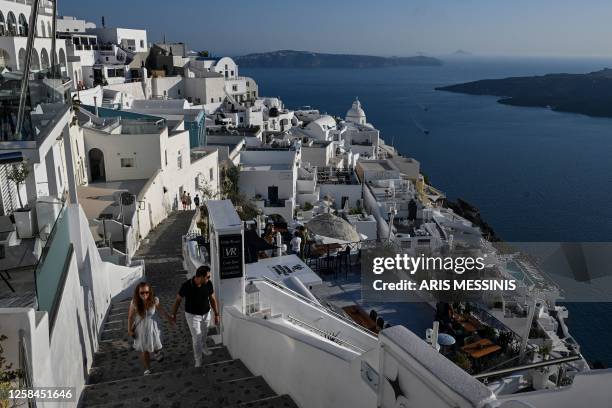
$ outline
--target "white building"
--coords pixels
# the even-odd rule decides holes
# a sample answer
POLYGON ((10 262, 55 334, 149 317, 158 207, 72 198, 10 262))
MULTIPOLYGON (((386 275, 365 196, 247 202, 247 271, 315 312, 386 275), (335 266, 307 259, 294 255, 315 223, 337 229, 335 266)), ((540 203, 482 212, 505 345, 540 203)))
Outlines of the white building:
POLYGON ((97 27, 93 28, 86 28, 87 33, 90 33, 96 35, 102 44, 115 44, 121 46, 124 50, 132 52, 144 52, 148 51, 147 33, 146 30, 140 29, 109 27, 97 27))
POLYGON ((296 186, 299 157, 298 152, 291 150, 246 150, 241 152, 239 157, 240 173, 239 185, 240 191, 253 200, 257 206, 263 210, 264 214, 281 214, 287 222, 293 220, 296 195, 296 186))
MULTIPOLYGON (((25 63, 28 29, 31 10, 31 2, 19 1, 0 0, 0 68, 5 67, 13 71, 22 71, 25 63)), ((31 64, 31 71, 48 70, 52 63, 51 39, 52 35, 52 1, 44 0, 41 4, 35 29, 35 38, 31 64)), ((55 60, 61 67, 62 73, 66 73, 67 60, 66 55, 66 45, 64 40, 58 39, 56 43, 56 51, 55 60)))
POLYGON ((85 33, 87 29, 91 29, 96 28, 96 24, 88 21, 71 16, 59 16, 56 21, 56 30, 58 34, 65 33, 85 33))

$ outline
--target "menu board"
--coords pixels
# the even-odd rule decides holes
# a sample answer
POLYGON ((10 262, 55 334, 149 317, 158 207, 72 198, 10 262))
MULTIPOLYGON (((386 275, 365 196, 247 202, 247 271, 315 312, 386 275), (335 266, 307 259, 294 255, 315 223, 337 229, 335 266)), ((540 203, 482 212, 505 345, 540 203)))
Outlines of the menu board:
POLYGON ((243 247, 242 234, 232 234, 228 235, 219 235, 219 245, 220 251, 219 256, 220 278, 221 279, 239 278, 243 276, 243 247))

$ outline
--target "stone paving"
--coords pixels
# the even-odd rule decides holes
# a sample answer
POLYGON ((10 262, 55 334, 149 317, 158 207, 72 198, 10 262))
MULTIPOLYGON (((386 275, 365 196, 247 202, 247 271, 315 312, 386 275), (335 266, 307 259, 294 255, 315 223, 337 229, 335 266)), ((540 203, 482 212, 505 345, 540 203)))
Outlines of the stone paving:
MULTIPOLYGON (((254 376, 240 360, 233 359, 223 344, 215 344, 212 338, 208 336, 208 344, 212 352, 212 356, 204 357, 202 367, 195 369, 189 331, 181 310, 175 327, 171 327, 165 320, 161 320, 162 338, 164 357, 162 362, 151 361, 152 375, 143 376, 143 368, 137 352, 133 350, 127 335, 127 313, 130 300, 125 299, 112 305, 102 332, 98 351, 95 355, 88 382, 81 397, 80 406, 105 408, 146 407, 273 408, 280 407, 293 408, 297 406, 288 395, 277 396, 261 376, 254 376)), ((181 236, 187 231, 194 211, 180 211, 172 214, 148 235, 134 259, 144 259, 146 279, 152 286, 161 303, 167 310, 171 308, 180 285, 185 280, 185 273, 182 269, 181 236)), ((217 329, 211 328, 210 334, 214 334, 217 329)))

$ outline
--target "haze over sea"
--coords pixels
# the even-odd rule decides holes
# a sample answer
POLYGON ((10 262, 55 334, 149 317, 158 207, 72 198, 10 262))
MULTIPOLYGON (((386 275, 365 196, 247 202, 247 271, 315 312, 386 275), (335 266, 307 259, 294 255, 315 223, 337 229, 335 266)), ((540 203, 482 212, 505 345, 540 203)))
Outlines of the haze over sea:
MULTIPOLYGON (((612 118, 593 118, 575 114, 559 113, 543 108, 516 107, 499 104, 496 97, 475 96, 436 91, 435 87, 482 79, 560 73, 584 73, 612 66, 612 58, 445 58, 441 67, 401 67, 374 69, 298 69, 242 68, 240 74, 253 77, 258 83, 260 96, 279 96, 290 109, 307 104, 324 112, 343 117, 357 95, 370 122, 381 131, 381 137, 405 155, 416 158, 433 185, 445 192, 449 198, 461 197, 480 209, 483 217, 503 240, 510 241, 612 241, 612 118)), ((604 339, 612 334, 612 329, 601 327, 601 316, 612 316, 612 303, 568 304, 570 312, 569 324, 571 332, 581 345, 584 354, 590 361, 599 360, 612 367, 612 351, 604 339)))

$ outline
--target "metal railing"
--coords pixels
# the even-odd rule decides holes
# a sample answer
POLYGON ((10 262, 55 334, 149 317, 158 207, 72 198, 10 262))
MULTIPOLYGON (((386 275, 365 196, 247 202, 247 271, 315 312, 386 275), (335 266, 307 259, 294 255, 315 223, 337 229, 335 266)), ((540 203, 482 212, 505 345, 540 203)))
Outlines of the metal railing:
POLYGON ((349 342, 338 337, 338 334, 328 331, 320 329, 292 316, 293 315, 287 315, 287 320, 294 323, 315 333, 326 339, 331 341, 342 346, 345 346, 354 350, 360 353, 365 353, 365 351, 359 347, 349 342))
POLYGON ((377 334, 362 326, 347 317, 343 316, 328 308, 283 285, 271 279, 264 276, 264 277, 255 280, 263 281, 269 284, 294 297, 298 298, 303 301, 320 310, 336 318, 361 331, 375 339, 377 338, 377 334))
POLYGON ((571 356, 558 358, 556 359, 546 360, 534 363, 503 369, 488 372, 475 375, 474 378, 481 380, 486 379, 490 377, 514 373, 514 372, 537 368, 567 363, 582 359, 582 356, 578 355, 573 355, 571 356))
POLYGON ((50 333, 53 333, 53 330, 56 320, 60 304, 62 299, 70 262, 74 251, 74 247, 72 243, 70 243, 66 256, 63 267, 57 290, 56 290, 51 309, 49 312, 50 329, 50 333))

